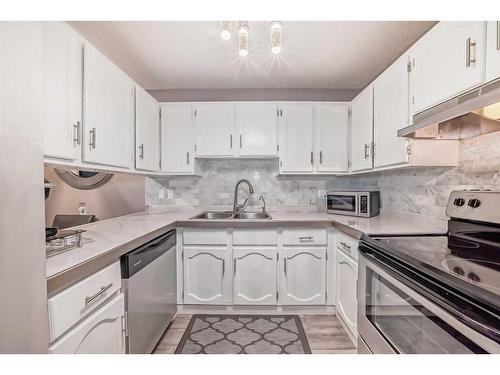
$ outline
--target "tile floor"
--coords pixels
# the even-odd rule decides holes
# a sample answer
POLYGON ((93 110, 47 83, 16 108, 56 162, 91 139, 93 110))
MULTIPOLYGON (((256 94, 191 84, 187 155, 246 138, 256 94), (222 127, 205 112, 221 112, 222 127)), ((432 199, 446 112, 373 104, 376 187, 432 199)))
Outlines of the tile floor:
MULTIPOLYGON (((355 347, 339 321, 334 315, 301 315, 301 320, 313 354, 352 354, 357 352, 355 347)), ((163 336, 152 354, 173 354, 184 333, 192 315, 186 314, 178 314, 163 336)))

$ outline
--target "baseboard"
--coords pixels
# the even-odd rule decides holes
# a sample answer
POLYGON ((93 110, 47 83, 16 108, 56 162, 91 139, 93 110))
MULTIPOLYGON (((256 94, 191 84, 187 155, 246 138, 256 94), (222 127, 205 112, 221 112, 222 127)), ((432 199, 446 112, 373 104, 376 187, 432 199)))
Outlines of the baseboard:
POLYGON ((334 306, 328 306, 324 305, 316 306, 250 306, 234 305, 230 306, 210 305, 178 305, 178 314, 235 314, 261 314, 280 315, 285 314, 308 315, 336 315, 336 310, 334 306))

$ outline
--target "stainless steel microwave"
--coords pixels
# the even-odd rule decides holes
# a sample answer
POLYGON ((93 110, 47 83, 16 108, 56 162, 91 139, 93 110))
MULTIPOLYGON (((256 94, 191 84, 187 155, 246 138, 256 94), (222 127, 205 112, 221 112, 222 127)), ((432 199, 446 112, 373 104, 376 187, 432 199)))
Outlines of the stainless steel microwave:
POLYGON ((365 217, 372 217, 378 215, 380 211, 380 193, 377 191, 357 192, 359 191, 342 192, 338 192, 327 192, 326 199, 326 209, 328 213, 354 216, 365 217))

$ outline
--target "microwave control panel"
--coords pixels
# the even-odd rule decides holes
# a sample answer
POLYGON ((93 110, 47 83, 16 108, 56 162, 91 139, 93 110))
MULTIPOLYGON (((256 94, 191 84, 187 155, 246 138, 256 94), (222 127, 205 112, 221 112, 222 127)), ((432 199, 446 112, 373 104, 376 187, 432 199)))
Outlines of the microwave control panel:
POLYGON ((363 214, 367 214, 368 212, 368 196, 366 195, 360 195, 360 210, 359 212, 363 214))

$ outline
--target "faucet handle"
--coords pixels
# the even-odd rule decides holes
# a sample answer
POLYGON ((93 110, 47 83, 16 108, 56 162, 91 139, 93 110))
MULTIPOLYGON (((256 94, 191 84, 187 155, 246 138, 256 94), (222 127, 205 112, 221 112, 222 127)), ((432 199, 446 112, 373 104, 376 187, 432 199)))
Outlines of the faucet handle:
POLYGON ((263 203, 262 211, 265 215, 266 211, 266 203, 264 198, 263 195, 260 195, 259 200, 261 200, 263 203))

